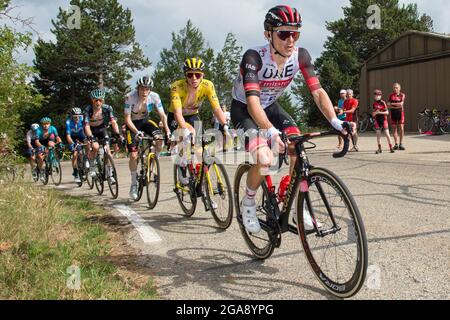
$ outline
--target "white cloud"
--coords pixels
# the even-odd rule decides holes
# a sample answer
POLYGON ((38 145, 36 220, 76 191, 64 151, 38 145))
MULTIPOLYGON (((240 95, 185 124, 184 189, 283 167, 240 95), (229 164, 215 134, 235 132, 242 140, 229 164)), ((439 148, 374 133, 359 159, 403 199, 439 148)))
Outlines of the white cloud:
MULTIPOLYGON (((156 66, 161 50, 171 46, 171 32, 177 32, 185 26, 188 18, 202 31, 210 46, 216 50, 222 47, 227 33, 232 32, 244 48, 264 44, 263 29, 264 16, 269 8, 281 2, 295 7, 299 9, 304 22, 301 38, 299 45, 307 48, 314 58, 320 55, 328 33, 325 27, 325 21, 333 21, 343 16, 342 7, 349 5, 349 0, 322 1, 312 0, 295 1, 291 0, 276 1, 272 0, 246 0, 242 1, 232 0, 228 1, 218 0, 119 0, 122 5, 130 9, 133 16, 137 39, 143 48, 145 53, 156 66)), ((56 18, 58 11, 58 7, 67 8, 70 0, 48 0, 44 1, 28 0, 13 0, 13 5, 23 5, 18 10, 23 17, 35 17, 36 28, 40 31, 42 37, 47 40, 55 39, 49 31, 52 27, 51 20, 56 18)), ((449 32, 450 28, 447 16, 450 11, 450 2, 446 0, 400 0, 401 3, 417 3, 420 12, 431 15, 435 23, 435 32, 449 32)), ((29 51, 21 57, 22 62, 32 63, 33 53, 29 51)))

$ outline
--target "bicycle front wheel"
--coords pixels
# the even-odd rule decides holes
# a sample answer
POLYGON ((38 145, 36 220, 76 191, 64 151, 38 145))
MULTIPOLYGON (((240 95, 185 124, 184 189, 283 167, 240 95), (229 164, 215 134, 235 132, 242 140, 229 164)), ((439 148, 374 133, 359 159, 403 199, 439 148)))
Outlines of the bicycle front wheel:
POLYGON ((348 298, 356 294, 364 284, 368 263, 368 255, 366 235, 362 219, 357 206, 350 192, 341 180, 334 173, 322 168, 313 168, 310 173, 308 192, 299 192, 297 203, 297 218, 299 235, 307 258, 312 269, 320 283, 332 294, 341 298, 348 298), (304 217, 311 219, 314 225, 314 231, 305 231, 304 217))
POLYGON ((113 199, 117 199, 119 190, 119 187, 117 173, 114 161, 111 155, 108 154, 106 155, 108 160, 106 166, 106 174, 108 186, 111 193, 113 199))
POLYGON ((272 224, 269 218, 269 210, 270 203, 268 190, 265 181, 262 183, 262 187, 259 188, 255 198, 257 206, 257 216, 262 226, 262 230, 256 234, 247 231, 243 223, 243 219, 240 207, 240 203, 245 195, 246 194, 247 178, 248 173, 252 166, 251 164, 246 163, 240 165, 236 171, 234 183, 234 202, 237 218, 241 233, 249 249, 257 258, 262 260, 270 257, 275 249, 274 234, 273 230, 271 227, 272 224))
POLYGON ((149 209, 153 209, 156 205, 159 197, 160 185, 160 168, 158 159, 154 153, 150 153, 147 159, 147 183, 146 187, 147 199, 149 209))
POLYGON ((62 171, 60 163, 58 160, 55 160, 53 164, 52 165, 52 169, 51 178, 53 182, 56 186, 60 185, 62 180, 62 171))
POLYGON ((194 187, 190 185, 192 184, 191 177, 192 173, 188 167, 182 168, 177 165, 173 165, 174 171, 173 170, 174 179, 174 184, 175 186, 174 191, 176 194, 179 203, 184 213, 187 217, 191 217, 194 213, 196 208, 197 202, 197 196, 194 187), (183 171, 185 171, 185 177, 182 178, 189 180, 188 184, 183 184, 180 180, 182 174, 184 174, 183 171))
POLYGON ((97 173, 93 180, 98 193, 98 195, 102 195, 104 191, 104 177, 105 177, 104 173, 104 169, 102 161, 98 159, 96 162, 97 162, 97 173))
POLYGON ((418 129, 420 134, 424 134, 423 133, 432 131, 434 124, 434 122, 432 118, 427 116, 422 116, 424 117, 419 118, 418 123, 418 129))
POLYGON ((215 162, 208 168, 208 170, 204 177, 205 194, 209 202, 211 212, 215 221, 221 229, 226 229, 231 225, 233 214, 233 206, 232 191, 230 181, 224 166, 215 162))
POLYGON ((10 183, 14 182, 16 178, 16 171, 14 167, 10 166, 3 166, 1 167, 0 168, 0 181, 10 183))

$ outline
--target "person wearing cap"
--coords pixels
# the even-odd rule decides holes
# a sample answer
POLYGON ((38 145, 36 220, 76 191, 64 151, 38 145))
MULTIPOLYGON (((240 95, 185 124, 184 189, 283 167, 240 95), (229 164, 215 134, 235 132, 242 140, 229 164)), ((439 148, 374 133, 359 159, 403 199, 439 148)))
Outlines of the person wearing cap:
POLYGON ((388 118, 389 113, 388 108, 386 102, 382 100, 382 91, 378 89, 374 91, 374 96, 373 111, 372 113, 374 120, 377 137, 378 151, 377 149, 376 154, 382 153, 381 142, 381 130, 383 130, 387 139, 389 147, 391 153, 395 152, 393 148, 389 131, 388 118))
MULTIPOLYGON (((343 110, 343 106, 346 99, 346 95, 347 93, 345 89, 342 89, 340 92, 340 98, 338 101, 338 102, 337 106, 334 107, 337 115, 337 118, 342 121, 345 121, 346 117, 346 116, 343 110)), ((338 136, 338 144, 337 148, 340 149, 342 148, 343 140, 344 139, 340 136, 338 136)))
MULTIPOLYGON (((354 93, 352 89, 347 89, 346 94, 347 94, 347 98, 344 103, 343 107, 346 117, 345 121, 350 122, 358 123, 358 115, 357 110, 359 106, 359 101, 355 98, 354 97, 354 93)), ((353 151, 359 151, 357 144, 358 139, 358 135, 356 131, 354 135, 354 144, 352 150, 353 151)))

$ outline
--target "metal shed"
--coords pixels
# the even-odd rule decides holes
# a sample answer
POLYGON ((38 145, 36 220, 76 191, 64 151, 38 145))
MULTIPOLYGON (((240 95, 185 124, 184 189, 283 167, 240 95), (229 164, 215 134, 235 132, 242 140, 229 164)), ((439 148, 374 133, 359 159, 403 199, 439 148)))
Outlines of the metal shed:
POLYGON ((410 31, 402 35, 366 61, 361 71, 360 88, 360 101, 361 111, 367 111, 373 102, 373 89, 379 89, 383 90, 383 99, 387 101, 392 89, 392 85, 397 82, 401 84, 402 90, 406 95, 405 108, 405 131, 417 131, 417 114, 426 107, 431 108, 435 107, 441 110, 450 109, 450 36, 441 34, 410 31))

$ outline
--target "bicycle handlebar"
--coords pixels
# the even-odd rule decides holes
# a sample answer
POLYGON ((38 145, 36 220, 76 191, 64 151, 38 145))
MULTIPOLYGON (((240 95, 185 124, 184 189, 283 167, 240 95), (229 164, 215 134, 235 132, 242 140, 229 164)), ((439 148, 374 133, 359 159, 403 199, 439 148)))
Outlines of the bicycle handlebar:
MULTIPOLYGON (((347 153, 349 148, 350 142, 347 136, 351 137, 353 144, 354 142, 354 138, 352 134, 352 129, 349 122, 343 122, 343 128, 347 131, 347 135, 342 134, 341 132, 334 129, 328 131, 311 133, 299 136, 288 138, 283 132, 282 139, 285 144, 289 141, 296 143, 303 143, 307 142, 312 139, 322 136, 337 135, 342 137, 344 141, 343 149, 340 151, 332 154, 333 158, 340 158, 344 157, 347 153)), ((286 145, 283 156, 286 162, 287 147, 286 145)))

